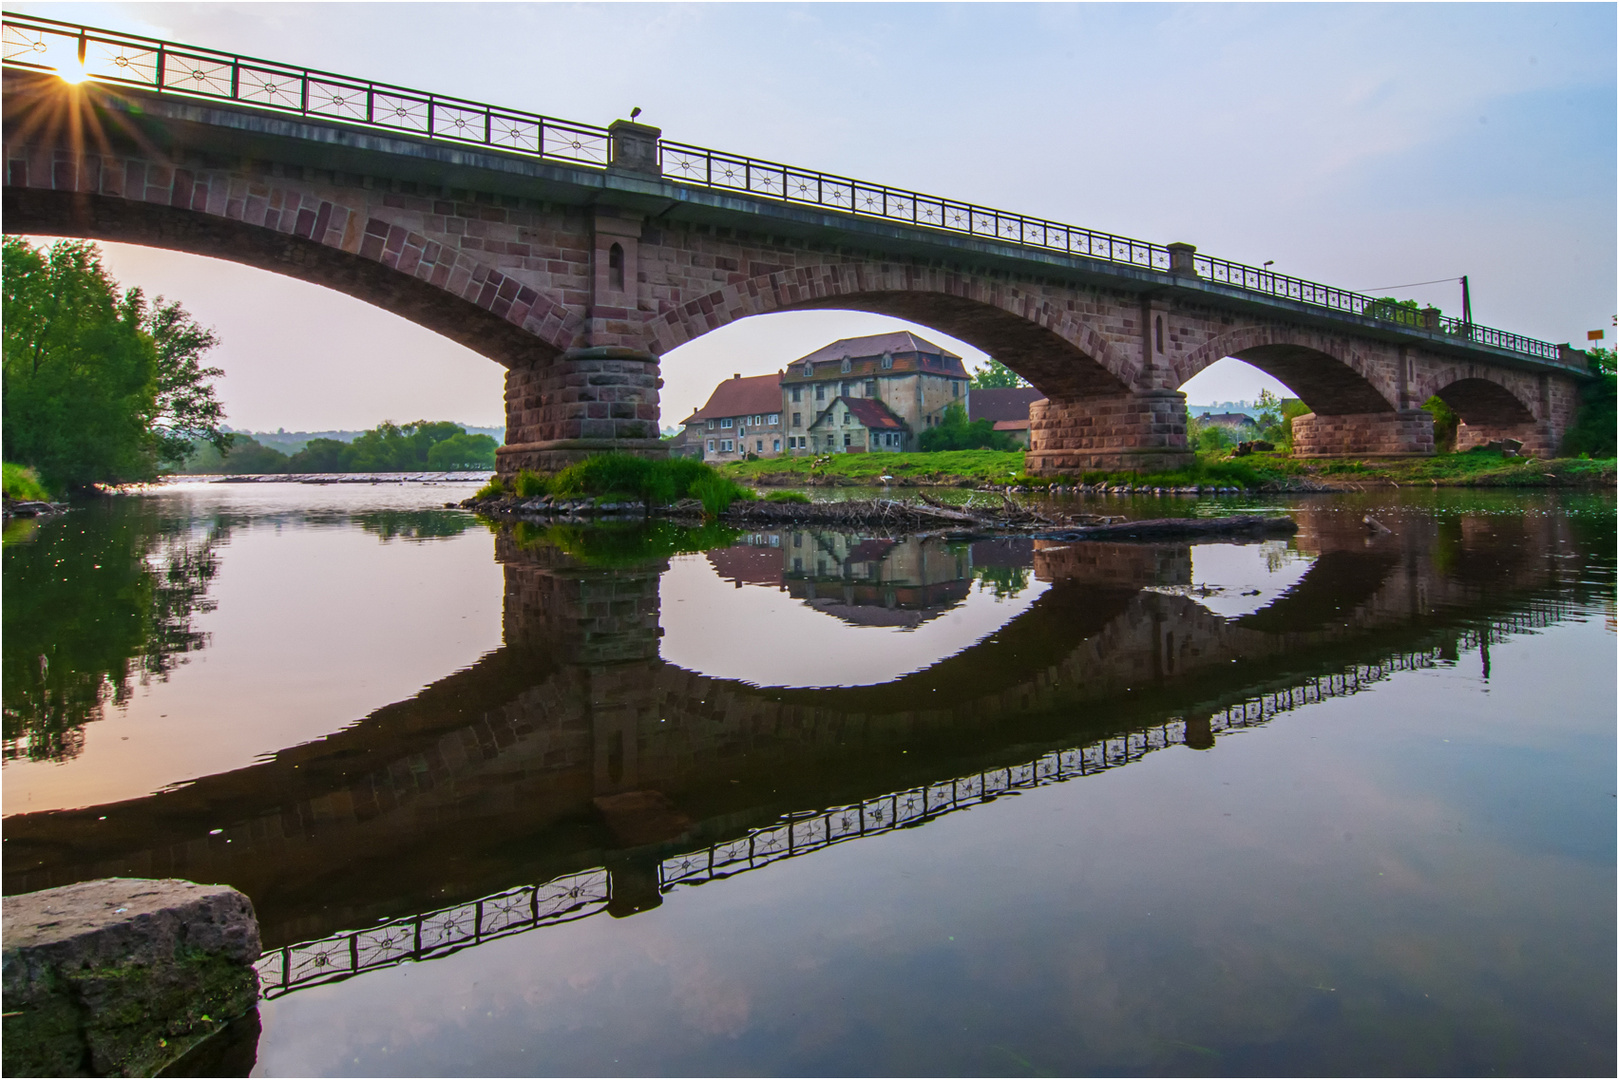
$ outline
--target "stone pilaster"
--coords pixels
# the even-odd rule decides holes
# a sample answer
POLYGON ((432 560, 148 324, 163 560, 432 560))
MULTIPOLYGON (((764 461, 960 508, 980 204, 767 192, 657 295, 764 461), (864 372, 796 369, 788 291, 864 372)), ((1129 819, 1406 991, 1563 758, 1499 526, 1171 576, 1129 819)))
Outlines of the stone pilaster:
POLYGON ((1039 476, 1073 475, 1094 470, 1149 472, 1177 469, 1190 464, 1194 457, 1187 444, 1185 394, 1169 390, 1157 390, 1138 393, 1060 401, 1043 400, 1033 403, 1030 410, 1030 448, 1026 457, 1026 471, 1039 476))
POLYGON ((1331 415, 1306 414, 1292 420, 1293 454, 1297 457, 1374 457, 1431 455, 1434 451, 1433 421, 1430 414, 1420 409, 1404 409, 1378 413, 1331 415))
POLYGON ((568 350, 554 360, 509 369, 506 378, 507 444, 497 450, 497 472, 506 478, 525 468, 551 473, 593 454, 620 451, 654 458, 666 455, 658 439, 658 392, 661 386, 657 358, 644 351, 622 347, 602 346, 568 350))

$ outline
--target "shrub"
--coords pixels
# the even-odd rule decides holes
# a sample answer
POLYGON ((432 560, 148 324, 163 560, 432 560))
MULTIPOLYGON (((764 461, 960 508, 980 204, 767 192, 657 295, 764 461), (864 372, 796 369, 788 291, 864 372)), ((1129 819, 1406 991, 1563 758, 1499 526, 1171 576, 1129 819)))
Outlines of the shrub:
POLYGON ((23 501, 49 501, 49 494, 41 483, 35 469, 7 462, 3 464, 3 493, 5 497, 23 501))
POLYGON ((1433 416, 1435 450, 1445 454, 1454 451, 1459 423, 1459 417, 1440 397, 1432 396, 1420 407, 1433 416))
POLYGON ((712 518, 719 516, 737 499, 746 497, 751 493, 726 477, 716 474, 701 478, 691 486, 690 495, 701 501, 706 516, 712 518))
POLYGON ((542 496, 548 493, 548 485, 546 479, 534 471, 527 469, 523 469, 515 476, 513 484, 513 491, 520 498, 532 498, 542 496))
POLYGON ((939 424, 922 432, 918 439, 919 450, 923 452, 982 449, 1006 451, 1020 448, 1015 440, 1005 432, 995 432, 993 422, 986 419, 969 422, 964 408, 958 403, 951 403, 946 409, 944 416, 939 424))
POLYGON ((1616 397, 1615 355, 1613 350, 1595 348, 1588 350, 1591 369, 1596 378, 1580 388, 1578 410, 1575 423, 1566 434, 1563 450, 1564 455, 1589 455, 1596 458, 1613 458, 1616 451, 1616 397))
POLYGON ((504 494, 506 490, 503 482, 498 475, 492 477, 475 493, 474 498, 481 500, 496 498, 504 494))

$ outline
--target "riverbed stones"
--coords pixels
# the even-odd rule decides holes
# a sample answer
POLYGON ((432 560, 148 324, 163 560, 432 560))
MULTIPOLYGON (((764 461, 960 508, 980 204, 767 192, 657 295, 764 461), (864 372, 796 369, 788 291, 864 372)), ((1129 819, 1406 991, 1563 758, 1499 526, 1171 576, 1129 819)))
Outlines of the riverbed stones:
POLYGON ((108 878, 3 898, 3 1071, 10 1076, 152 1075, 256 1004, 259 983, 251 965, 260 955, 260 935, 250 900, 233 888, 169 879, 108 878))

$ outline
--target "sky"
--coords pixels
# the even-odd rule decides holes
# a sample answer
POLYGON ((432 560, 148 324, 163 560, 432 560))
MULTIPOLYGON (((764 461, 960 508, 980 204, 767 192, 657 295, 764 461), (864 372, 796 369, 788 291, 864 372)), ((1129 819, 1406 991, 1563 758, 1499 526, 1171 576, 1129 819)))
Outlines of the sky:
MULTIPOLYGON (((1475 321, 1552 341, 1583 345, 1590 329, 1616 336, 1616 7, 1611 4, 1260 5, 782 4, 12 4, 7 9, 218 48, 605 125, 636 107, 670 139, 768 158, 1163 243, 1183 240, 1210 254, 1364 292, 1410 297, 1460 315, 1459 276, 1469 275, 1475 321)), ((484 426, 502 424, 501 367, 405 320, 318 286, 196 256, 106 244, 106 264, 121 282, 175 298, 220 335, 221 392, 232 426, 257 430, 368 427, 384 419, 446 418, 484 426)), ((679 422, 729 375, 772 372, 833 339, 906 326, 980 364, 983 354, 928 328, 855 312, 799 312, 741 320, 664 356, 663 424, 679 422)), ((1284 386, 1230 359, 1183 386, 1193 403, 1242 399, 1284 386)))

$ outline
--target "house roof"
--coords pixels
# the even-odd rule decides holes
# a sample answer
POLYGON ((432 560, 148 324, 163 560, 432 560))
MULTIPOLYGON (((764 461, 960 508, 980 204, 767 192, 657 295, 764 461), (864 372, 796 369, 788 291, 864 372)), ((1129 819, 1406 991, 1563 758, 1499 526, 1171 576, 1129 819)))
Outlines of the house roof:
POLYGON ((970 378, 959 356, 909 331, 894 332, 838 340, 792 362, 785 371, 782 381, 786 383, 922 371, 947 377, 970 378), (883 369, 880 362, 885 353, 893 357, 893 367, 883 369), (841 365, 846 356, 850 361, 850 372, 844 372, 841 365), (813 375, 803 375, 806 364, 813 368, 813 375))
POLYGON ((1030 421, 1026 418, 1019 420, 1002 420, 994 422, 993 426, 993 430, 1000 431, 1015 431, 1028 430, 1030 427, 1030 421))
POLYGON ((692 414, 684 423, 745 415, 779 413, 782 407, 781 378, 779 372, 766 375, 746 377, 738 375, 718 385, 705 405, 692 414))
POLYGON ((1044 398, 1045 394, 1033 387, 1018 387, 1014 388, 984 388, 971 390, 968 399, 968 420, 988 419, 996 423, 1015 420, 1028 421, 1030 406, 1033 402, 1044 398))
POLYGON ((907 431, 907 425, 882 402, 876 399, 847 397, 840 395, 810 424, 812 428, 827 420, 840 403, 854 418, 858 423, 870 430, 883 431, 907 431))
POLYGON ((1256 421, 1246 413, 1210 413, 1198 418, 1201 422, 1227 426, 1236 426, 1257 425, 1256 421))

